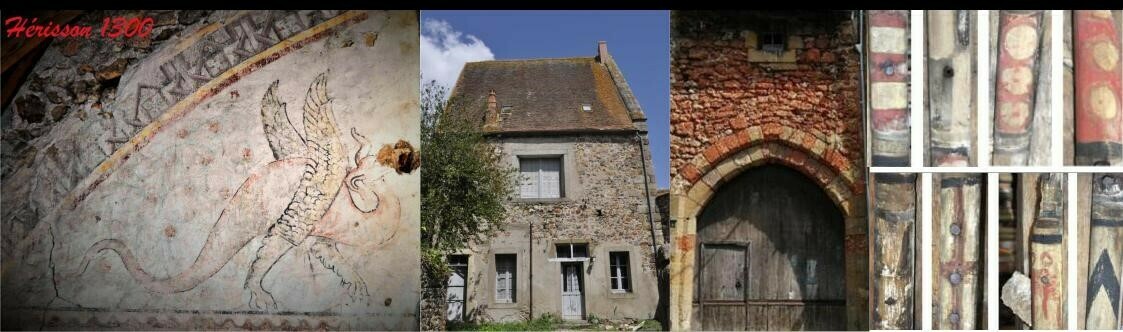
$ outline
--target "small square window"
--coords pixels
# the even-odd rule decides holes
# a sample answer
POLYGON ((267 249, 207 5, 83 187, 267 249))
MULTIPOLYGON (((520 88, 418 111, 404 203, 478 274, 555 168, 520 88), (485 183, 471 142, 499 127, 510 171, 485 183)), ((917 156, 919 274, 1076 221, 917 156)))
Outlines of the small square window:
POLYGON ((777 32, 765 32, 760 35, 760 40, 759 45, 761 51, 773 53, 781 53, 785 51, 786 46, 784 34, 777 32))
POLYGON ((557 258, 588 258, 588 253, 587 244, 583 243, 567 243, 563 244, 556 244, 556 252, 557 258))
POLYGON ((583 104, 581 107, 582 111, 589 112, 593 111, 592 110, 592 105, 590 104, 583 104))

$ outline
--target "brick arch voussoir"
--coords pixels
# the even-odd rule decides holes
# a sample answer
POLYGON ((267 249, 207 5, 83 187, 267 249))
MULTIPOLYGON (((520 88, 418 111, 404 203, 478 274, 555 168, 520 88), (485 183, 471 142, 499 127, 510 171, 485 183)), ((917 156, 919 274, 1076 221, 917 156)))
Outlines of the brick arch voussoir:
POLYGON ((690 163, 681 168, 675 179, 686 187, 682 191, 692 202, 684 213, 695 217, 716 189, 746 170, 766 164, 780 164, 798 171, 811 179, 822 188, 847 218, 864 215, 864 205, 859 203, 864 197, 865 183, 861 179, 862 171, 853 165, 846 156, 815 136, 791 128, 779 126, 765 126, 749 128, 720 138, 690 163))

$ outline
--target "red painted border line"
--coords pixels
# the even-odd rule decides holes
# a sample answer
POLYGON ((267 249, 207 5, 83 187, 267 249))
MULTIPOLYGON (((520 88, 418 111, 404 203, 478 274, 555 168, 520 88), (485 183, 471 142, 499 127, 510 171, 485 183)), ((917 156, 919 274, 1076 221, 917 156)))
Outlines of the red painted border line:
MULTIPOLYGON (((226 77, 213 86, 197 92, 182 101, 184 111, 174 114, 170 117, 161 121, 150 123, 152 135, 138 135, 140 139, 126 149, 116 164, 122 163, 128 160, 132 154, 142 149, 167 125, 175 122, 188 114, 203 102, 219 93, 242 78, 294 51, 298 50, 331 34, 341 28, 367 19, 368 15, 363 12, 342 22, 334 23, 329 21, 321 24, 335 24, 283 47, 264 57, 251 58, 252 62, 235 66, 240 68, 229 74, 223 73, 226 77)), ((67 209, 73 209, 113 173, 114 165, 102 172, 86 187, 76 192, 72 200, 64 205, 67 209)), ((95 172, 100 170, 106 165, 99 165, 95 172)), ((309 30, 318 29, 314 27, 309 30)))

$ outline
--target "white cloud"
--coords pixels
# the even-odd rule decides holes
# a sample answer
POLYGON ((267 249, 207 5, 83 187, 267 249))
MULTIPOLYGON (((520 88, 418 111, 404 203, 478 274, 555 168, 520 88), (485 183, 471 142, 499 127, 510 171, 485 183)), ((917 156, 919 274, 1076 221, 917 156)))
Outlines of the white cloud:
POLYGON ((494 55, 482 40, 472 35, 467 35, 455 30, 447 21, 432 19, 426 19, 422 21, 420 53, 421 72, 423 80, 422 84, 433 79, 445 87, 451 89, 455 85, 463 66, 466 62, 490 60, 494 60, 494 55))

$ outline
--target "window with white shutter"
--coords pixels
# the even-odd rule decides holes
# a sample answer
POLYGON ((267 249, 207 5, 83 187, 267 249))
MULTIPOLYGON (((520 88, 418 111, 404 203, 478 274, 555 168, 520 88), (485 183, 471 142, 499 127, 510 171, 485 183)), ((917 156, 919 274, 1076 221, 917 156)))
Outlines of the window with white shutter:
POLYGON ((629 252, 610 252, 610 263, 609 261, 611 291, 615 293, 626 293, 631 292, 630 274, 629 265, 629 252))
POLYGON ((516 254, 497 254, 495 257, 496 275, 495 286, 495 303, 516 303, 516 254))
POLYGON ((562 157, 546 157, 548 158, 537 157, 531 158, 523 157, 519 159, 520 175, 522 179, 520 190, 520 197, 533 199, 544 198, 559 198, 563 197, 563 180, 562 157))
POLYGON ((522 178, 520 194, 520 197, 525 198, 537 198, 539 193, 540 173, 539 159, 527 158, 520 158, 520 174, 522 178))

